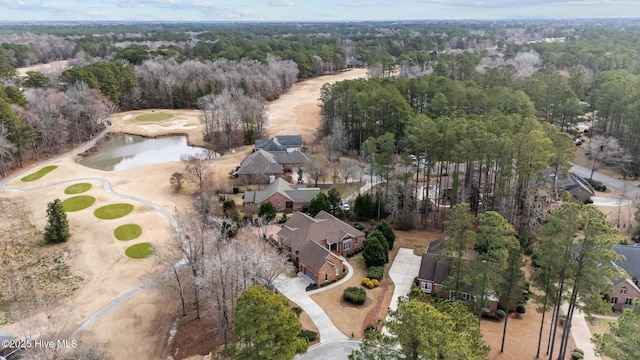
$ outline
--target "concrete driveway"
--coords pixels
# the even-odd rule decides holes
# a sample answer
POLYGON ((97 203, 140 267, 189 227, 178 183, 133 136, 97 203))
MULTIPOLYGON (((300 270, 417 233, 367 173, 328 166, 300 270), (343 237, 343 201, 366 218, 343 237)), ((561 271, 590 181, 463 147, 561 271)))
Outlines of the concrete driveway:
POLYGON ((352 351, 358 348, 361 342, 358 340, 345 340, 336 342, 320 344, 311 347, 306 354, 299 355, 295 359, 306 360, 323 360, 327 359, 336 360, 347 360, 352 351))
POLYGON ((393 310, 397 308, 399 297, 408 295, 410 291, 415 277, 418 277, 421 261, 421 257, 414 254, 412 249, 404 248, 400 248, 389 271, 389 275, 394 283, 395 287, 392 299, 389 308, 393 310))

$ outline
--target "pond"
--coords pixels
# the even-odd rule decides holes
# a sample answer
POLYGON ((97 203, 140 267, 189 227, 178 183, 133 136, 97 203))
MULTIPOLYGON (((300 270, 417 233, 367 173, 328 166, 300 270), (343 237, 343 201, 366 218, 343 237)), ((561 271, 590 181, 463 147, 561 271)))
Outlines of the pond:
POLYGON ((186 136, 173 136, 153 138, 149 138, 133 135, 121 134, 113 137, 101 144, 96 152, 81 159, 78 162, 83 165, 91 168, 109 171, 129 169, 146 165, 176 161, 181 161, 181 156, 198 155, 202 155, 211 158, 220 156, 213 151, 198 147, 188 146, 186 136))

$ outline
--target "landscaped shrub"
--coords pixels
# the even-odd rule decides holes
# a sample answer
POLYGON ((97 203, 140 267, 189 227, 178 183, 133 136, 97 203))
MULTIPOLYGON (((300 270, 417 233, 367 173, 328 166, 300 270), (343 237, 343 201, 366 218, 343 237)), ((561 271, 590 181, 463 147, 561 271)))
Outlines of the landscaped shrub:
POLYGON ((506 314, 504 310, 498 309, 495 313, 496 317, 500 319, 504 319, 502 318, 506 317, 506 314))
POLYGON ((364 303, 366 299, 366 292, 363 288, 357 287, 349 287, 347 288, 346 288, 343 294, 343 298, 347 301, 354 304, 359 305, 365 304, 364 303))
POLYGON ((524 304, 520 303, 516 306, 515 310, 518 314, 522 314, 526 313, 526 308, 524 304))
POLYGON ((374 288, 379 286, 379 281, 376 279, 374 279, 364 278, 361 283, 364 286, 370 289, 374 288))
POLYGON ((363 223, 356 222, 351 225, 358 230, 363 231, 365 229, 365 225, 361 224, 363 223))
POLYGON ((572 351, 575 352, 585 355, 584 354, 584 350, 583 350, 579 348, 576 348, 572 351))
POLYGON ((233 194, 238 194, 239 192, 239 188, 237 187, 233 187, 232 190, 233 194))
POLYGON ((384 272, 384 268, 380 266, 371 266, 373 267, 369 267, 367 275, 368 278, 373 279, 381 280, 383 277, 384 272))
POLYGON ((584 354, 579 352, 574 351, 571 356, 572 360, 580 360, 584 358, 584 354))
POLYGON ((317 333, 313 331, 303 329, 298 337, 307 339, 308 342, 312 342, 316 340, 317 336, 317 333))
POLYGON ((291 310, 296 313, 297 317, 298 315, 299 317, 302 312, 302 309, 298 307, 293 307, 291 310))
POLYGON ((235 209, 236 204, 235 204, 234 200, 230 199, 223 201, 223 212, 227 212, 227 211, 235 209))

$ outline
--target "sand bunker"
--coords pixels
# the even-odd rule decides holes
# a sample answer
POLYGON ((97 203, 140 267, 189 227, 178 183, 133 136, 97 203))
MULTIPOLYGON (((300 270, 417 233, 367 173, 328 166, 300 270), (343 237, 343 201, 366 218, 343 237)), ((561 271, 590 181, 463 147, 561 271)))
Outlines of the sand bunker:
POLYGON ((167 126, 162 125, 155 123, 151 123, 139 126, 148 132, 155 133, 159 131, 170 130, 183 130, 194 129, 199 127, 195 125, 191 125, 187 126, 188 120, 182 119, 178 119, 180 120, 175 120, 171 121, 171 125, 167 126))

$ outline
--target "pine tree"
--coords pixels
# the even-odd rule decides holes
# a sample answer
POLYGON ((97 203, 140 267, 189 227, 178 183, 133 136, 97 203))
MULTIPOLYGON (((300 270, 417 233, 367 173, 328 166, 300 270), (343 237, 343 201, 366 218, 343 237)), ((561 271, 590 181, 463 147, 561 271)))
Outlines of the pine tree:
POLYGON ((60 199, 56 199, 48 204, 47 211, 48 224, 45 228, 45 242, 50 243, 57 243, 64 242, 71 236, 67 216, 60 199))

